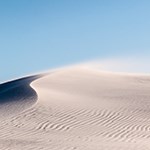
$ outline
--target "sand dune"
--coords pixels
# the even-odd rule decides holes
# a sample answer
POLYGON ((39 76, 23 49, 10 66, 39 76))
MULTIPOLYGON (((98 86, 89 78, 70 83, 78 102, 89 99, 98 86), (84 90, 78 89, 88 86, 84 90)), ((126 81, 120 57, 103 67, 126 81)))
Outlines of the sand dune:
POLYGON ((0 115, 1 119, 3 116, 5 120, 5 117, 12 116, 12 115, 24 110, 25 108, 29 108, 31 105, 35 103, 37 99, 37 94, 35 90, 30 87, 30 83, 35 80, 41 77, 40 75, 36 75, 38 76, 33 76, 27 77, 20 79, 12 81, 2 84, 0 84, 0 115))
POLYGON ((0 133, 0 149, 3 150, 79 150, 150 150, 150 89, 150 76, 146 75, 139 75, 123 74, 107 72, 101 72, 96 70, 81 68, 83 67, 73 67, 71 68, 65 68, 44 76, 34 76, 10 82, 0 85, 0 112, 1 116, 0 133))

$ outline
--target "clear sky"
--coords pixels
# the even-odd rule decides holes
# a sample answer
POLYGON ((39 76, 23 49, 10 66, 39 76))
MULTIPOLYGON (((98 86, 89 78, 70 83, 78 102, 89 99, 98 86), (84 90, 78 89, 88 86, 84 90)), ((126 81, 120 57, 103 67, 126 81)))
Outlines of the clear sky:
POLYGON ((150 0, 1 0, 0 3, 0 81, 2 81, 31 73, 61 66, 84 61, 109 57, 127 57, 131 55, 146 56, 150 55, 150 0))

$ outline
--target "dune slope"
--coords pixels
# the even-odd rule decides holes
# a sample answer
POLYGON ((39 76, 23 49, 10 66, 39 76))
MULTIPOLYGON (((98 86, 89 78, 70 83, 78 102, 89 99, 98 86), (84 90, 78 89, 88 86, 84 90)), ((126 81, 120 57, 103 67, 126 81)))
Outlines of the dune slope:
POLYGON ((33 76, 27 77, 20 79, 12 81, 2 84, 0 84, 0 117, 5 119, 5 117, 12 116, 12 115, 17 113, 25 109, 30 107, 30 106, 36 102, 37 98, 37 94, 35 90, 30 87, 30 83, 39 78, 41 77, 38 74, 37 76, 33 76))
POLYGON ((132 75, 103 72, 77 67, 72 68, 64 69, 34 80, 23 80, 21 87, 24 86, 22 93, 13 95, 12 92, 15 93, 19 90, 20 91, 20 81, 10 82, 0 86, 0 108, 1 114, 6 114, 7 110, 2 108, 7 104, 12 108, 18 108, 18 106, 28 106, 16 112, 11 112, 12 115, 8 117, 2 117, 0 127, 0 149, 5 150, 66 150, 144 150, 150 150, 150 94, 149 90, 150 86, 150 77, 142 75, 132 75), (22 97, 27 97, 22 101, 22 97), (29 102, 29 106, 25 104, 29 102))

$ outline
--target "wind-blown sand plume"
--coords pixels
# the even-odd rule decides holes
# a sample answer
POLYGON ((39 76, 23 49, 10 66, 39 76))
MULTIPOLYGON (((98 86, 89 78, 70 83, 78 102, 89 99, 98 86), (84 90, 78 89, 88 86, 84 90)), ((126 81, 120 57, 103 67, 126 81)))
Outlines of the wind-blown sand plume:
MULTIPOLYGON (((27 150, 103 150, 150 150, 150 94, 149 90, 150 86, 150 77, 145 75, 132 75, 103 72, 87 69, 80 67, 73 67, 71 68, 62 69, 59 71, 55 72, 33 81, 31 85, 38 95, 38 100, 27 109, 23 109, 19 114, 14 115, 1 121, 0 128, 1 133, 0 136, 0 149, 5 150, 27 150)), ((11 109, 15 104, 15 99, 21 99, 16 95, 14 98, 14 103, 11 103, 11 109)), ((29 83, 28 81, 21 84, 29 87, 29 83)), ((7 91, 8 97, 3 100, 9 99, 9 91, 7 91)), ((5 113, 5 110, 1 110, 1 113, 5 113)), ((0 91, 4 91, 2 86, 0 91)), ((20 83, 14 82, 18 85, 20 83)))

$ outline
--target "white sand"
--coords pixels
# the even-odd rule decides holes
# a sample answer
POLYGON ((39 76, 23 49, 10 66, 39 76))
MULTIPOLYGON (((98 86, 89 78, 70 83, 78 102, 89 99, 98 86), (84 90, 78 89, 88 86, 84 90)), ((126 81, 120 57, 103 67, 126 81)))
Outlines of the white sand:
MULTIPOLYGON (((7 117, 2 117, 0 127, 0 150, 150 150, 150 76, 122 74, 103 72, 77 67, 71 67, 73 68, 63 69, 52 73, 44 77, 34 80, 31 85, 36 92, 38 96, 36 103, 31 102, 31 105, 15 113, 11 117, 10 113, 6 115, 5 110, 0 111, 2 115, 4 113, 7 117)), ((8 104, 13 108, 14 102, 8 102, 8 104)), ((23 99, 28 99, 28 96, 23 99)))

